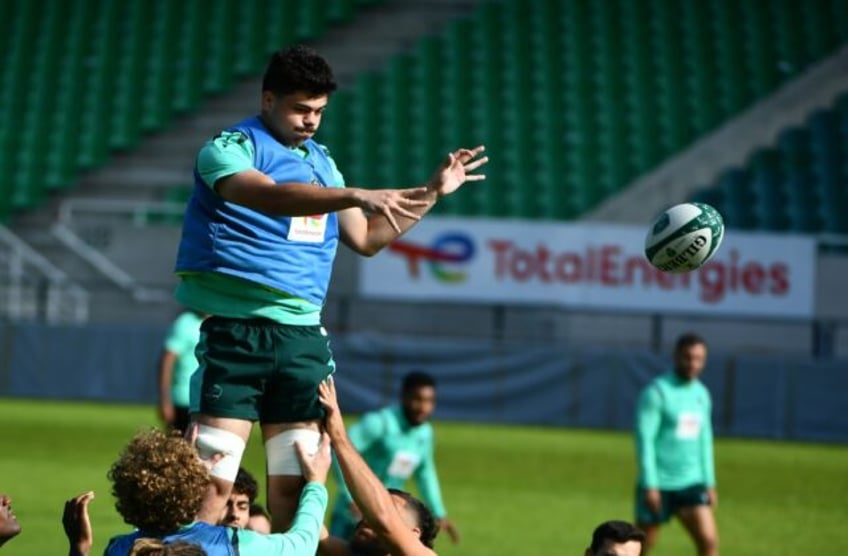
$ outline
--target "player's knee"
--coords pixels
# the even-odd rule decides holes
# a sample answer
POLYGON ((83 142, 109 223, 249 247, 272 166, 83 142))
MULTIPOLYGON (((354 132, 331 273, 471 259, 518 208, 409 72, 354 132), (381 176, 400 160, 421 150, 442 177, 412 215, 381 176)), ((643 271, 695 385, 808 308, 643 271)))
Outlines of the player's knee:
POLYGON ((201 424, 198 429, 197 444, 198 453, 203 460, 213 460, 217 458, 210 471, 211 476, 231 483, 235 481, 246 445, 245 441, 235 433, 206 425, 201 424))
POLYGON ((655 525, 641 524, 637 524, 637 527, 643 531, 646 535, 644 543, 644 547, 646 550, 655 546, 659 535, 659 527, 655 525))
POLYGON ((321 437, 318 431, 310 429, 298 428, 281 432, 269 438, 265 442, 267 470, 269 476, 285 475, 302 476, 302 471, 295 447, 295 442, 299 442, 306 450, 307 454, 312 455, 317 452, 321 437))
POLYGON ((717 533, 713 533, 701 534, 697 542, 699 549, 702 554, 713 554, 717 553, 719 542, 717 533))

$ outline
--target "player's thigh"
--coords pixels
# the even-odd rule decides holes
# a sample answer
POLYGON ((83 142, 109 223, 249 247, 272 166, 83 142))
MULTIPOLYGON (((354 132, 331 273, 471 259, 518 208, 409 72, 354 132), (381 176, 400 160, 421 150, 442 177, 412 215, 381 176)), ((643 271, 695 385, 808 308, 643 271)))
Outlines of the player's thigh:
POLYGON ((274 374, 276 359, 274 335, 275 323, 262 319, 232 319, 220 317, 210 317, 203 322, 197 353, 200 365, 192 381, 192 412, 208 416, 255 421, 259 419, 265 382, 274 374))
POLYGON ((660 491, 661 497, 661 507, 659 512, 653 511, 647 503, 645 495, 645 488, 637 487, 635 492, 634 503, 634 508, 635 522, 639 523, 645 526, 654 526, 658 527, 671 519, 672 514, 668 491, 660 491))
POLYGON ((707 549, 714 550, 718 544, 718 532, 713 510, 711 506, 703 504, 699 505, 684 507, 677 510, 676 514, 681 523, 699 547, 707 549))
POLYGON ((325 413, 318 399, 318 385, 335 371, 335 365, 330 348, 328 335, 322 326, 293 326, 281 325, 275 329, 275 341, 276 363, 273 376, 267 381, 260 414, 260 421, 264 424, 272 424, 310 422, 321 420, 325 413))

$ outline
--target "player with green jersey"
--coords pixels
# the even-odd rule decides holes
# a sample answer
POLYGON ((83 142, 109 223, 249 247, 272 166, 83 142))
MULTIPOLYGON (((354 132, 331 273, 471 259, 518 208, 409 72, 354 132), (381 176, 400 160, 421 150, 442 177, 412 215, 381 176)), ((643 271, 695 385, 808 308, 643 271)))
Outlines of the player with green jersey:
POLYGON ((655 379, 642 391, 638 403, 636 418, 636 444, 639 474, 636 498, 636 519, 638 527, 646 533, 646 549, 656 544, 660 525, 676 515, 697 545, 699 556, 711 556, 718 553, 718 534, 713 512, 717 500, 713 453, 713 438, 711 420, 711 398, 709 392, 699 379, 706 363, 707 349, 704 340, 693 334, 685 334, 677 340, 674 355, 674 370, 655 379))
POLYGON ((315 51, 302 45, 293 45, 272 55, 262 81, 259 113, 225 128, 201 148, 196 161, 193 192, 187 204, 175 269, 181 280, 175 296, 182 304, 211 315, 203 322, 198 350, 199 367, 192 380, 191 418, 199 425, 197 447, 204 460, 223 454, 212 466, 213 487, 200 519, 214 524, 223 512, 254 423, 259 423, 265 445, 268 503, 274 532, 289 529, 304 483, 294 446, 299 442, 317 450, 324 411, 317 398, 317 386, 335 371, 328 333, 321 325, 321 315, 339 242, 365 257, 374 255, 417 222, 442 197, 453 193, 466 182, 483 180, 485 176, 472 173, 486 163, 482 147, 450 151, 429 180, 417 187, 379 189, 347 187, 326 147, 313 139, 337 86, 329 63, 315 51))
MULTIPOLYGON (((372 470, 388 489, 403 489, 408 479, 413 478, 422 499, 439 522, 441 529, 446 531, 455 543, 459 540, 458 531, 451 521, 447 519, 434 459, 434 438, 433 427, 428 421, 436 406, 436 383, 434 377, 422 372, 411 372, 404 377, 401 390, 401 404, 391 406, 365 414, 348 431, 348 437, 372 470)), ((340 488, 332 516, 329 534, 344 539, 350 539, 361 517, 345 484, 338 465, 334 465, 333 469, 340 488)))
POLYGON ((185 432, 189 423, 190 387, 190 379, 198 367, 195 349, 200 338, 200 328, 204 315, 194 311, 185 311, 174 320, 165 339, 158 369, 159 385, 159 416, 168 427, 185 432))

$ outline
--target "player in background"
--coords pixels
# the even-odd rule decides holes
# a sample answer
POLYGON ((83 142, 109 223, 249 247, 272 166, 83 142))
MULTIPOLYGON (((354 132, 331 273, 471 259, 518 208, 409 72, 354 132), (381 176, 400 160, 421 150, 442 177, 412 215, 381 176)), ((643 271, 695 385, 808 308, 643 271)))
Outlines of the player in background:
POLYGON ((641 393, 637 406, 635 435, 639 476, 636 495, 636 525, 646 533, 646 549, 653 547, 657 540, 660 526, 674 516, 678 518, 694 541, 700 556, 713 556, 718 554, 718 532, 713 512, 718 502, 714 467, 710 393, 698 378, 703 372, 707 356, 707 346, 703 339, 693 334, 684 334, 678 338, 674 351, 674 369, 652 381, 641 393))
POLYGON ((250 511, 251 507, 258 495, 258 484, 256 480, 248 471, 243 468, 239 468, 233 487, 222 518, 218 524, 239 528, 247 528, 251 515, 250 511))
POLYGON ((335 371, 327 333, 321 325, 320 316, 339 240, 360 255, 372 256, 417 222, 441 197, 453 193, 467 181, 483 180, 485 176, 471 173, 487 162, 480 148, 451 151, 424 185, 404 189, 367 189, 347 187, 328 150, 313 140, 336 85, 330 65, 312 49, 297 45, 273 54, 263 77, 260 113, 221 132, 202 148, 196 160, 194 189, 186 210, 176 266, 180 280, 175 297, 185 305, 213 316, 204 321, 198 350, 200 366, 192 385, 192 416, 200 425, 198 448, 203 458, 215 453, 226 454, 212 469, 215 485, 201 520, 216 523, 225 505, 254 421, 260 423, 265 446, 268 483, 268 504, 274 532, 288 529, 304 483, 293 447, 295 441, 307 442, 316 450, 323 411, 316 395, 318 384, 335 371))
POLYGON ((599 524, 593 532, 591 544, 584 552, 584 556, 641 556, 646 536, 644 532, 626 521, 612 520, 599 524))
POLYGON ((348 437, 338 404, 334 381, 331 377, 319 385, 319 399, 327 410, 325 429, 331 440, 336 459, 355 503, 361 512, 362 517, 350 538, 344 539, 330 535, 323 529, 317 556, 434 556, 433 546, 438 530, 435 519, 425 504, 406 492, 386 488, 358 452, 348 437))
POLYGON ((191 375, 199 368, 195 350, 200 338, 200 327, 204 317, 202 314, 189 310, 182 313, 174 320, 165 339, 158 369, 159 401, 158 408, 160 418, 166 426, 184 433, 189 425, 189 387, 191 375))
MULTIPOLYGON (((350 441, 384 485, 389 488, 402 489, 410 476, 414 479, 422 499, 437 519, 442 530, 446 531, 454 543, 459 541, 459 531, 447 517, 434 459, 434 432, 429 420, 436 406, 436 381, 431 375, 421 372, 413 372, 403 376, 400 403, 366 414, 347 431, 350 441)), ((333 473, 340 487, 332 515, 330 534, 343 539, 350 538, 360 520, 361 516, 346 487, 339 466, 334 462, 333 473)))
POLYGON ((257 532, 267 534, 271 533, 271 527, 270 516, 262 505, 257 503, 250 504, 248 524, 247 524, 246 528, 257 532))

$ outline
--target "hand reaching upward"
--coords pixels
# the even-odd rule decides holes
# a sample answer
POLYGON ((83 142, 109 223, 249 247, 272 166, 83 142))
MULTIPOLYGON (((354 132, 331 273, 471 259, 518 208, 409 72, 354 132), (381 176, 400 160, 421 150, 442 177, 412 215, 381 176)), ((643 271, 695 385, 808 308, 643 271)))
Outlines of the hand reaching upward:
POLYGON ((429 187, 436 192, 440 198, 454 192, 467 181, 480 181, 485 179, 485 174, 477 174, 471 173, 487 163, 489 159, 485 156, 476 158, 485 151, 485 146, 481 145, 473 149, 462 148, 450 153, 435 172, 429 187))

